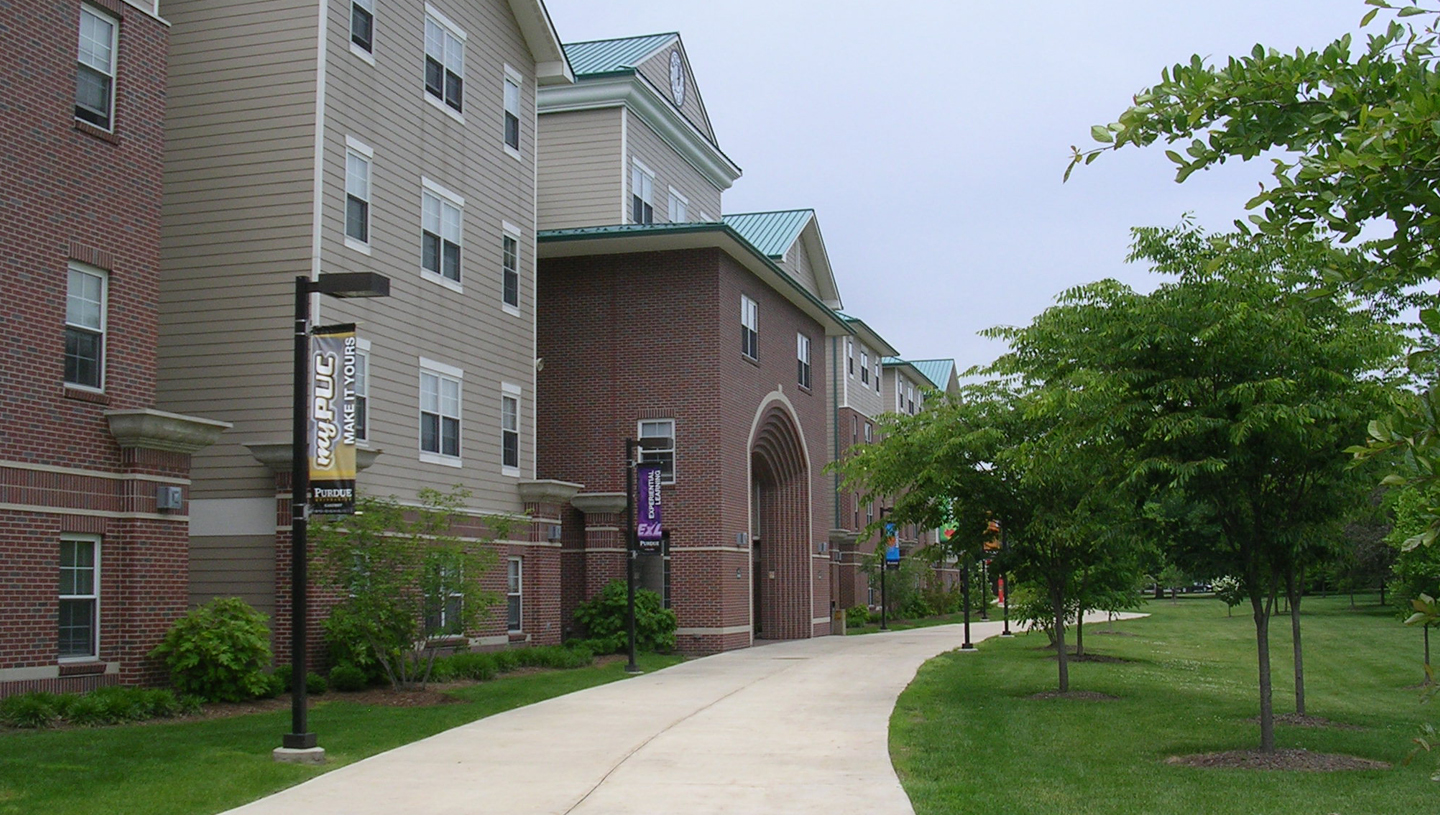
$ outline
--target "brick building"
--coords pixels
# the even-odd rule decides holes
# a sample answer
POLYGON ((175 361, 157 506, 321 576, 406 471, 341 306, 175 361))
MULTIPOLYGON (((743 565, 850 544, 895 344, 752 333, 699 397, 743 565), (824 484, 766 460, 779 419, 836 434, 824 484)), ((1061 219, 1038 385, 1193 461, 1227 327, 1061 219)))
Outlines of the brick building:
POLYGON ((4 279, 5 307, 0 314, 5 351, 0 362, 0 695, 35 689, 67 691, 160 679, 162 670, 148 655, 185 607, 190 454, 216 441, 225 423, 155 410, 158 265, 168 29, 154 2, 135 0, 51 0, 0 5, 0 30, 11 32, 0 58, 0 127, 7 149, 0 186, 7 204, 0 222, 0 279, 4 279))

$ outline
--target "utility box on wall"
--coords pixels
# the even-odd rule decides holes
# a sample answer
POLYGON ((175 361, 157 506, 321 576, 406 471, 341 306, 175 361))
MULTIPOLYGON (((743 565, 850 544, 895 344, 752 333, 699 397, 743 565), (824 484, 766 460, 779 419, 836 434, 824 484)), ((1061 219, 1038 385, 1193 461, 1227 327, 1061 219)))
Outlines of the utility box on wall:
POLYGON ((162 485, 157 487, 156 502, 156 510, 178 510, 182 508, 183 500, 182 488, 178 486, 170 486, 162 485))

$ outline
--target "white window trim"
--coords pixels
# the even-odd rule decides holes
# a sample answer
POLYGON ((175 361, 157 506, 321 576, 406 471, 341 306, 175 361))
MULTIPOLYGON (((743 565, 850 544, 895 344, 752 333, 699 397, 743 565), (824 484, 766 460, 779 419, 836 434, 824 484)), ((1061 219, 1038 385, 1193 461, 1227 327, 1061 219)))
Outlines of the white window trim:
MULTIPOLYGON (((517 103, 523 110, 523 99, 525 84, 523 75, 509 64, 505 64, 503 68, 502 89, 502 145, 506 153, 516 160, 523 160, 522 151, 516 147, 512 147, 504 140, 504 115, 509 112, 505 106, 505 86, 512 82, 517 86, 517 103)), ((523 146, 525 117, 521 116, 522 110, 517 110, 513 112, 520 124, 518 142, 523 146)))
POLYGON ((367 241, 362 242, 348 234, 348 157, 351 152, 367 161, 367 185, 369 189, 369 196, 366 200, 367 206, 367 221, 366 228, 367 236, 373 236, 374 180, 374 150, 366 144, 346 134, 345 141, 346 149, 345 182, 342 186, 346 196, 346 207, 342 212, 342 232, 345 246, 367 256, 372 255, 371 243, 367 241))
POLYGON ((461 215, 461 232, 459 244, 461 249, 461 281, 453 281, 441 274, 423 268, 423 244, 422 247, 422 262, 420 266, 421 278, 440 285, 459 293, 463 293, 463 282, 466 276, 464 270, 466 253, 464 235, 465 198, 422 176, 421 216, 423 234, 423 208, 424 192, 428 192, 458 208, 461 215))
POLYGON ((851 380, 855 378, 855 349, 853 341, 846 339, 847 367, 848 376, 851 380))
POLYGON ((689 221, 688 211, 689 207, 689 199, 673 187, 667 185, 668 189, 668 196, 667 217, 671 223, 683 223, 689 221), (677 201, 686 208, 686 212, 678 221, 675 216, 675 204, 677 201))
POLYGON ((463 441, 465 433, 463 371, 460 368, 420 356, 417 377, 416 443, 420 461, 440 465, 457 468, 463 467, 463 441), (459 396, 460 428, 457 442, 461 455, 453 456, 426 451, 422 447, 422 433, 418 420, 421 413, 418 402, 420 391, 420 373, 428 373, 450 378, 459 382, 459 396))
MULTIPOLYGON (((116 123, 116 103, 118 95, 118 37, 121 24, 121 20, 102 8, 85 3, 80 5, 82 18, 77 18, 77 22, 83 18, 83 14, 87 12, 110 23, 111 27, 110 58, 108 76, 110 80, 109 107, 107 114, 109 126, 103 127, 75 116, 75 119, 104 132, 114 133, 116 123)), ((77 43, 76 61, 77 71, 79 62, 78 41, 79 26, 77 24, 77 43)))
MULTIPOLYGON (((801 332, 797 332, 797 362, 804 363, 807 382, 796 381, 798 386, 808 391, 812 388, 813 378, 813 369, 812 358, 813 344, 809 336, 801 332)), ((799 371, 797 367, 797 380, 799 371)))
MULTIPOLYGON (((57 663, 63 664, 96 662, 102 651, 102 630, 101 626, 102 614, 102 559, 102 539, 100 535, 85 533, 61 533, 59 541, 86 542, 94 544, 94 569, 92 591, 92 595, 62 595, 56 590, 56 599, 74 599, 93 598, 95 605, 93 623, 95 627, 94 638, 94 654, 85 656, 58 657, 58 642, 57 646, 57 663)), ((57 635, 58 633, 58 609, 57 611, 57 635)))
POLYGON ((351 0, 351 7, 350 11, 351 17, 349 29, 350 38, 349 43, 350 52, 372 66, 376 65, 373 51, 375 44, 376 15, 374 5, 374 0, 351 0), (353 21, 354 5, 361 5, 371 16, 371 51, 367 51, 353 41, 354 32, 353 21), (369 7, 364 6, 363 2, 369 2, 369 7))
POLYGON ((524 558, 519 556, 512 556, 507 559, 507 633, 524 632, 524 593, 523 589, 524 571, 524 558), (509 627, 509 600, 511 596, 519 598, 518 626, 514 628, 509 627), (516 565, 516 591, 511 592, 509 583, 510 567, 512 563, 516 565))
POLYGON ((516 477, 521 476, 521 467, 519 462, 523 462, 523 451, 519 443, 523 440, 523 407, 522 388, 518 385, 502 381, 501 385, 502 397, 500 417, 501 445, 501 471, 503 476, 516 477), (506 430, 503 425, 503 401, 505 397, 513 398, 516 403, 516 426, 515 430, 517 443, 517 466, 512 467, 504 465, 503 441, 506 430))
POLYGON ((869 350, 862 346, 860 352, 860 380, 862 385, 869 386, 869 350))
MULTIPOLYGON (((462 46, 466 45, 467 38, 465 32, 431 4, 427 2, 425 6, 426 16, 435 20, 438 24, 461 42, 462 46)), ((465 120, 464 113, 453 108, 442 99, 438 99, 427 91, 424 85, 424 77, 422 72, 421 92, 426 101, 458 122, 463 124, 465 120)), ((462 109, 464 105, 463 96, 465 92, 464 87, 468 82, 462 72, 462 109)), ((422 30, 422 56, 424 54, 423 29, 422 30)))
POLYGON ((635 172, 637 171, 650 180, 650 195, 648 199, 641 196, 642 202, 649 205, 652 211, 652 221, 653 223, 654 200, 654 187, 656 179, 656 174, 638 158, 631 158, 632 170, 629 177, 630 196, 627 200, 627 218, 630 223, 642 223, 634 218, 634 211, 633 200, 636 196, 635 189, 635 172))
POLYGON ((364 358, 366 381, 365 394, 360 394, 357 389, 357 396, 363 396, 366 401, 365 423, 363 428, 365 437, 356 439, 357 446, 363 448, 369 448, 372 440, 371 429, 374 406, 369 395, 369 384, 373 376, 371 351, 372 347, 372 341, 366 338, 356 337, 358 355, 364 358))
POLYGON ((748 329, 755 334, 755 346, 753 355, 742 346, 742 354, 744 358, 758 361, 758 302, 742 293, 741 298, 741 320, 742 328, 748 329), (748 322, 753 311, 753 326, 748 322))
MULTIPOLYGON (((672 472, 668 479, 662 474, 662 485, 674 485, 678 479, 679 462, 677 432, 677 424, 674 418, 651 418, 637 420, 635 439, 648 438, 663 438, 654 436, 643 436, 643 426, 647 423, 668 423, 670 430, 668 438, 670 442, 669 452, 672 460, 672 472)), ((645 451, 639 450, 636 457, 637 464, 642 460, 645 451)))
MULTIPOLYGON (((95 393, 104 393, 107 382, 108 360, 110 341, 108 330, 109 273, 105 270, 72 259, 67 265, 67 302, 68 300, 68 277, 71 270, 77 271, 100 278, 100 319, 99 332, 100 338, 99 383, 98 387, 69 382, 64 382, 64 388, 95 393)), ((63 324, 68 328, 70 324, 67 318, 63 324)), ((83 326, 76 326, 88 331, 93 329, 83 326)))
POLYGON ((501 295, 500 301, 502 309, 506 314, 517 317, 521 316, 521 305, 523 301, 520 284, 523 280, 522 230, 517 226, 507 221, 502 221, 502 239, 500 247, 501 295), (516 266, 517 282, 516 293, 517 305, 512 305, 504 302, 504 243, 503 238, 507 236, 515 240, 516 250, 516 266))

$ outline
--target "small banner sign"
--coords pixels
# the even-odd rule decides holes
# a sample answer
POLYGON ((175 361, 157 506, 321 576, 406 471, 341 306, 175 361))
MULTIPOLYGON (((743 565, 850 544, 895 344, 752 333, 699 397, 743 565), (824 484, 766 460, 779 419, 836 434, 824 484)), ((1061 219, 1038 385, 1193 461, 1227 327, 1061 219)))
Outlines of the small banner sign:
POLYGON ((312 333, 311 362, 312 369, 309 431, 310 465, 309 513, 316 515, 349 515, 355 512, 356 442, 356 401, 355 397, 357 344, 354 323, 315 328, 312 333))
POLYGON ((642 465, 637 468, 639 491, 637 523, 637 535, 640 551, 646 553, 660 553, 662 537, 661 492, 662 470, 658 465, 642 465))
POLYGON ((887 523, 884 528, 885 556, 885 562, 887 566, 898 566, 900 559, 900 550, 896 542, 896 538, 897 530, 895 525, 887 523))

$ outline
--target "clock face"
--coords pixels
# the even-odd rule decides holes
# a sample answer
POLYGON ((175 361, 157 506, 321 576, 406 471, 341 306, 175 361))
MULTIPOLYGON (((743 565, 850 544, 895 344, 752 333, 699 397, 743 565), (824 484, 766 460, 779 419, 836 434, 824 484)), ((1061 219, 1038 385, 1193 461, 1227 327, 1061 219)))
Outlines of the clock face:
POLYGON ((671 88, 677 107, 683 106, 685 91, 685 78, 682 61, 677 49, 671 51, 670 60, 670 80, 671 88))

